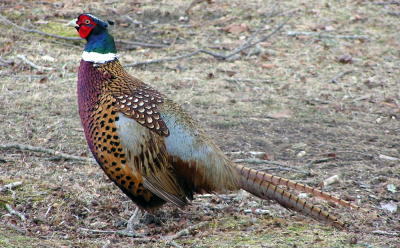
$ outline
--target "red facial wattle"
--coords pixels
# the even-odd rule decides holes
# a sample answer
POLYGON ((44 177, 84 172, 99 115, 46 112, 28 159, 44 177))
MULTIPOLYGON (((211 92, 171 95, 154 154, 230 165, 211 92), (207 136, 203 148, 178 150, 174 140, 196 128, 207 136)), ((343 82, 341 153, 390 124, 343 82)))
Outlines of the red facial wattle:
POLYGON ((78 25, 77 30, 81 38, 87 38, 90 34, 97 24, 89 17, 85 15, 81 15, 83 16, 80 16, 76 23, 78 25))

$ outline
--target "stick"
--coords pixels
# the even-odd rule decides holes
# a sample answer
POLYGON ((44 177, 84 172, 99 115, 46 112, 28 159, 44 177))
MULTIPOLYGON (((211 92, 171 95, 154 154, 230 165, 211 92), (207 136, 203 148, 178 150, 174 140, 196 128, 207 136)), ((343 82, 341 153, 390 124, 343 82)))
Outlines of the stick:
POLYGON ((170 240, 172 241, 169 241, 165 244, 178 248, 182 248, 182 246, 181 246, 174 241, 170 240))
POLYGON ((128 64, 125 65, 125 67, 134 67, 151 64, 165 62, 169 61, 178 60, 184 58, 191 57, 200 53, 201 51, 199 50, 197 50, 188 54, 172 57, 170 57, 159 59, 152 60, 139 62, 128 64))
POLYGON ((194 229, 199 229, 207 225, 208 225, 209 222, 208 221, 204 221, 194 225, 190 226, 189 227, 182 230, 173 235, 166 237, 165 238, 170 241, 174 240, 175 239, 180 238, 180 237, 189 235, 191 231, 196 230, 194 229))
POLYGON ((314 36, 318 38, 330 38, 349 39, 350 39, 369 40, 371 39, 368 36, 364 35, 334 35, 326 34, 315 32, 310 32, 292 31, 288 31, 287 34, 289 36, 295 37, 300 36, 314 36))
POLYGON ((24 223, 26 221, 26 217, 21 213, 13 209, 9 204, 5 204, 5 207, 10 214, 18 216, 24 223))
MULTIPOLYGON (((229 54, 225 56, 224 60, 226 60, 248 48, 252 47, 259 43, 266 41, 268 39, 273 35, 282 29, 285 24, 292 18, 294 12, 292 12, 286 19, 271 32, 267 35, 263 37, 254 43, 246 42, 241 46, 229 54)), ((251 40, 254 38, 250 37, 251 40)))
MULTIPOLYGON (((245 163, 258 165, 261 164, 268 164, 273 165, 277 167, 277 169, 287 171, 293 171, 305 174, 305 175, 309 175, 310 173, 308 172, 286 166, 276 162, 268 161, 270 160, 264 160, 255 158, 252 158, 248 159, 237 159, 232 162, 239 163, 245 163)), ((269 168, 261 169, 257 168, 258 170, 263 171, 271 169, 273 169, 274 168, 269 168)))
POLYGON ((376 2, 373 4, 380 5, 400 5, 400 1, 389 1, 385 2, 376 2))
POLYGON ((24 55, 17 55, 17 58, 21 59, 23 62, 31 66, 31 67, 40 71, 50 70, 54 70, 53 68, 49 67, 47 67, 39 66, 35 64, 31 61, 27 59, 24 55))
POLYGON ((387 12, 387 14, 392 16, 399 17, 400 16, 400 12, 387 12))
POLYGON ((327 162, 337 159, 333 157, 329 157, 327 158, 323 158, 310 161, 306 166, 306 167, 310 167, 316 164, 318 164, 327 162))
POLYGON ((381 235, 392 236, 396 236, 400 237, 400 233, 396 232, 388 232, 381 230, 375 230, 371 232, 374 234, 381 235))
POLYGON ((347 70, 349 71, 345 71, 340 73, 336 76, 333 78, 332 78, 330 82, 333 83, 337 84, 339 79, 346 75, 355 72, 352 70, 347 70))
POLYGON ((340 181, 340 179, 339 175, 334 175, 324 180, 320 183, 317 185, 320 186, 322 188, 323 188, 329 185, 336 183, 340 181))
MULTIPOLYGON (((127 232, 123 230, 122 231, 108 230, 99 230, 83 228, 79 228, 79 230, 80 230, 93 233, 106 234, 117 234, 123 236, 134 237, 138 237, 138 235, 133 232, 127 232)), ((147 239, 145 238, 141 238, 143 237, 139 236, 140 239, 147 239)))
MULTIPOLYGON (((78 37, 68 37, 44 32, 39 30, 22 27, 9 20, 5 17, 2 15, 0 15, 0 21, 2 21, 7 24, 11 25, 16 28, 22 31, 30 33, 35 33, 40 35, 54 38, 59 39, 74 41, 78 41, 83 40, 82 38, 78 37)), ((152 44, 141 42, 135 42, 123 40, 115 40, 116 43, 138 46, 142 47, 161 48, 167 47, 169 45, 157 44, 152 44)))
POLYGON ((0 58, 0 65, 3 66, 9 66, 15 63, 13 62, 15 61, 7 60, 6 60, 2 58, 0 58))
POLYGON ((23 151, 27 151, 40 152, 48 154, 57 156, 66 160, 74 160, 81 161, 85 162, 96 163, 94 159, 90 158, 86 158, 84 157, 71 155, 57 151, 56 150, 33 146, 20 144, 7 144, 3 145, 0 145, 0 150, 4 150, 15 149, 23 151))
POLYGON ((217 59, 220 60, 227 60, 246 49, 247 49, 256 45, 257 44, 265 41, 280 30, 282 29, 285 24, 289 21, 292 16, 291 14, 284 22, 279 25, 271 32, 267 35, 261 38, 257 41, 252 43, 247 41, 250 41, 254 39, 252 35, 245 43, 234 50, 230 53, 226 54, 221 54, 210 51, 209 50, 201 49, 196 50, 190 53, 178 56, 162 58, 163 59, 158 59, 134 63, 125 65, 125 67, 134 67, 151 64, 177 60, 194 56, 199 54, 202 53, 212 56, 217 59))
POLYGON ((158 44, 149 43, 134 41, 121 40, 117 40, 114 42, 128 45, 132 45, 136 47, 140 47, 157 48, 164 48, 169 46, 170 45, 158 44))
POLYGON ((13 27, 28 33, 35 33, 37 34, 55 38, 59 39, 70 40, 81 40, 81 38, 77 37, 69 37, 61 36, 54 34, 47 33, 39 30, 33 29, 29 29, 18 25, 12 22, 2 15, 0 15, 0 18, 3 22, 13 26, 13 27))
POLYGON ((19 182, 15 182, 7 184, 1 187, 0 188, 0 192, 6 191, 8 190, 12 190, 12 189, 17 187, 23 184, 21 183, 23 182, 17 181, 19 182))
POLYGON ((16 225, 9 223, 7 223, 6 226, 7 227, 12 229, 22 234, 25 234, 26 232, 26 230, 22 229, 16 225))

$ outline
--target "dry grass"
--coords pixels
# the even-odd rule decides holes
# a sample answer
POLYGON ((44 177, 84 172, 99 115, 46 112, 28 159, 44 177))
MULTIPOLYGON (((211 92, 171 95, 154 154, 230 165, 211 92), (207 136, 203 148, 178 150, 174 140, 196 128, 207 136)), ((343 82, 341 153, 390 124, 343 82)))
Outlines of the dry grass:
MULTIPOLYGON (((118 21, 113 32, 118 39, 143 41, 157 43, 168 42, 174 45, 164 49, 143 48, 132 50, 121 47, 121 59, 124 64, 190 52, 200 47, 235 48, 260 27, 270 30, 283 21, 288 11, 297 10, 295 16, 280 33, 250 51, 255 54, 243 55, 235 61, 219 61, 206 54, 170 63, 127 69, 133 74, 156 87, 184 106, 208 131, 225 151, 264 151, 275 161, 309 171, 311 176, 285 172, 273 172, 315 186, 327 177, 337 174, 342 178, 340 183, 329 186, 326 190, 354 201, 371 212, 358 213, 316 202, 352 223, 349 230, 341 231, 288 211, 274 204, 251 197, 242 201, 229 197, 198 198, 182 212, 169 205, 161 213, 162 225, 152 224, 139 228, 139 232, 155 237, 173 233, 201 221, 210 221, 208 226, 175 241, 187 247, 399 247, 399 237, 376 235, 372 231, 400 232, 400 210, 392 213, 380 208, 383 203, 400 204, 400 162, 382 159, 379 154, 400 158, 400 110, 399 17, 389 13, 400 11, 397 5, 378 5, 368 1, 280 1, 279 6, 273 1, 216 0, 210 5, 204 3, 196 7, 188 23, 179 21, 190 1, 97 1, 89 4, 78 1, 8 1, 0 2, 0 13, 19 25, 73 37, 74 31, 63 25, 83 11, 88 11, 118 21), (287 31, 315 32, 334 35, 367 35, 368 40, 305 36, 289 37, 287 31), (222 31, 228 24, 247 24, 251 31, 235 34, 222 31), (242 212, 252 207, 270 210, 270 215, 259 215, 242 212), (306 167, 309 162, 329 156, 336 159, 306 167), (142 22, 142 26, 133 25, 123 16, 128 15, 142 22), (331 80, 345 71, 352 71, 332 84, 331 80), (397 193, 386 189, 389 184, 396 185, 397 193), (282 14, 268 18, 274 9, 282 14), (305 157, 296 156, 301 151, 305 151, 305 157)), ((80 229, 122 230, 135 207, 103 174, 97 166, 70 161, 53 161, 43 154, 9 150, 0 152, 0 185, 22 180, 23 185, 12 191, 0 192, 0 206, 8 204, 27 216, 25 224, 15 216, 10 216, 5 208, 0 210, 0 247, 165 247, 165 242, 141 244, 115 234, 92 234, 80 229)), ((0 59, 14 61, 11 65, 0 65, 0 143, 20 143, 50 148, 74 155, 89 156, 77 112, 75 91, 76 71, 83 43, 58 40, 23 32, 0 23, 0 59), (16 57, 21 53, 38 65, 57 68, 53 71, 40 72, 27 66, 16 57)))

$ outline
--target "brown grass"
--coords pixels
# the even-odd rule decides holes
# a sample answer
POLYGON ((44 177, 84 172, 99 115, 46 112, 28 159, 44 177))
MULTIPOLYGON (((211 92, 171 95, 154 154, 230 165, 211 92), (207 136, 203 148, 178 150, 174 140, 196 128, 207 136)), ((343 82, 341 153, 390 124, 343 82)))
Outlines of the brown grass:
MULTIPOLYGON (((85 10, 117 22, 113 32, 118 39, 161 43, 165 41, 174 44, 164 49, 143 48, 132 50, 121 47, 121 62, 128 63, 183 54, 201 47, 235 48, 261 26, 270 31, 281 22, 289 11, 297 10, 295 16, 280 33, 251 50, 255 54, 243 55, 235 61, 219 61, 205 54, 183 60, 139 68, 128 68, 129 72, 149 83, 178 102, 198 120, 225 151, 242 151, 246 153, 234 157, 245 158, 248 151, 265 151, 274 161, 310 171, 311 176, 282 171, 272 172, 314 186, 334 174, 340 175, 341 181, 324 189, 336 195, 353 200, 370 213, 359 213, 313 201, 351 223, 349 230, 340 231, 303 216, 288 211, 275 204, 249 196, 244 200, 227 197, 198 198, 182 212, 169 205, 159 214, 163 223, 140 226, 137 231, 157 238, 180 230, 201 221, 210 221, 209 225, 175 241, 186 247, 399 247, 399 237, 376 235, 373 230, 400 233, 400 210, 392 213, 382 209, 380 204, 391 203, 399 205, 400 177, 399 161, 384 160, 379 155, 400 158, 400 92, 398 16, 387 13, 400 11, 397 5, 378 5, 368 1, 279 1, 262 1, 216 0, 211 5, 203 3, 195 7, 188 23, 179 21, 190 1, 97 1, 89 3, 78 1, 6 1, 0 2, 0 13, 19 25, 57 34, 72 36, 74 31, 63 25, 85 10), (287 31, 315 32, 336 35, 367 35, 369 40, 333 38, 321 38, 309 36, 289 37, 287 31), (223 32, 223 26, 246 23, 251 31, 237 34, 223 32), (251 208, 269 209, 270 215, 259 215, 242 212, 251 208), (125 18, 127 14, 143 23, 142 27, 133 25, 125 18), (334 160, 307 166, 311 161, 334 156, 334 160), (348 70, 353 71, 332 83, 337 75, 348 70), (265 17, 275 9, 282 13, 272 18, 265 17), (394 193, 386 188, 392 183, 398 191, 394 193), (342 59, 343 55, 351 56, 349 62, 342 59), (306 151, 305 156, 296 156, 301 151, 306 151)), ((0 208, 0 247, 165 247, 165 242, 141 244, 115 234, 93 234, 80 229, 122 230, 135 208, 134 204, 111 183, 97 166, 70 161, 53 161, 45 154, 3 150, 0 154, 0 185, 22 180, 23 185, 12 191, 0 192, 0 207, 7 203, 27 217, 26 224, 0 208)), ((90 156, 82 132, 76 106, 76 70, 84 42, 58 40, 23 32, 0 22, 0 59, 14 61, 11 65, 0 65, 0 144, 19 143, 45 147, 80 156, 90 156), (40 72, 23 63, 16 57, 20 53, 38 65, 57 68, 49 72, 40 72)))

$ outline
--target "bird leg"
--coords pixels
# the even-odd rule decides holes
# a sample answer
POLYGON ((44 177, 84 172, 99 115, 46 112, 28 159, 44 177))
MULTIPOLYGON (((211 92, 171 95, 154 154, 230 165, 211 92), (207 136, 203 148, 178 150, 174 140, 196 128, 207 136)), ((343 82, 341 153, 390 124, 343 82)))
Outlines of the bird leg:
POLYGON ((142 214, 138 207, 136 207, 135 211, 129 219, 127 223, 127 225, 126 229, 120 231, 120 233, 121 233, 127 236, 136 237, 144 237, 144 235, 140 234, 135 231, 135 228, 141 226, 140 221, 142 217, 142 214))

